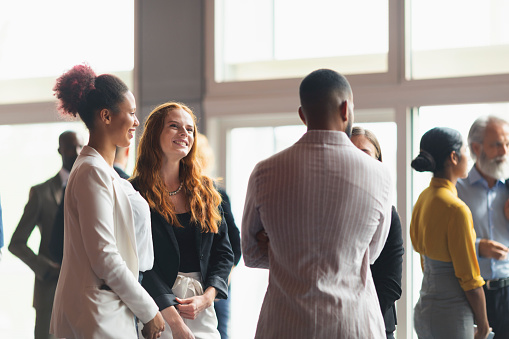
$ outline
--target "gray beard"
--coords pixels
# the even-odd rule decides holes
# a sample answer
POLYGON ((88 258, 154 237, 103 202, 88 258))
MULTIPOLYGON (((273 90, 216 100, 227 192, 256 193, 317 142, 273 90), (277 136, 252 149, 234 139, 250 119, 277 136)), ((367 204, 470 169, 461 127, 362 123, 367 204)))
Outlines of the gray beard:
POLYGON ((493 159, 487 159, 486 155, 482 149, 481 154, 477 162, 477 164, 479 169, 482 173, 495 179, 505 179, 509 178, 509 157, 505 156, 497 157, 493 159))

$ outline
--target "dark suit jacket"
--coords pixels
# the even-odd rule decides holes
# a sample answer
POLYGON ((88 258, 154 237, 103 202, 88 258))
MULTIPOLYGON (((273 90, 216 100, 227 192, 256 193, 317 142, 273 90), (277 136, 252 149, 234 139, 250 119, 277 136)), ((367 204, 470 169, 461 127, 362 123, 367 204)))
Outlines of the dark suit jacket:
MULTIPOLYGON (((151 210, 152 233, 154 249, 154 267, 150 270, 143 273, 142 285, 154 299, 160 310, 178 304, 172 291, 180 266, 180 254, 178 244, 172 227, 158 212, 151 210)), ((204 292, 210 285, 217 290, 217 298, 226 299, 228 295, 228 279, 233 263, 234 258, 228 236, 226 223, 223 218, 217 234, 209 233, 201 233, 200 229, 196 227, 195 237, 199 260, 204 292)), ((135 189, 137 184, 133 183, 135 189)))
POLYGON ((118 173, 121 178, 125 179, 129 179, 130 176, 122 169, 121 168, 117 166, 113 166, 114 170, 118 173))
POLYGON ((230 242, 234 255, 234 265, 237 265, 240 260, 241 256, 241 251, 240 232, 236 224, 231 210, 231 206, 229 198, 225 190, 220 188, 216 187, 221 196, 222 200, 221 205, 224 213, 224 217, 228 230, 228 235, 230 242))
POLYGON ((392 333, 395 329, 395 325, 397 324, 395 302, 396 300, 400 299, 402 291, 401 286, 403 256, 404 252, 400 218, 394 206, 392 208, 392 218, 388 238, 380 255, 373 265, 371 265, 371 270, 386 328, 386 332, 392 333))
POLYGON ((49 244, 53 226, 54 219, 57 209, 62 197, 62 183, 59 173, 57 175, 43 183, 35 186, 31 188, 28 201, 25 207, 24 212, 15 231, 12 236, 9 246, 9 251, 18 257, 30 267, 34 272, 36 277, 34 287, 34 308, 44 310, 51 312, 56 285, 58 279, 59 269, 52 266, 49 244), (34 253, 27 244, 28 239, 36 226, 38 226, 41 234, 41 239, 38 254, 34 253))

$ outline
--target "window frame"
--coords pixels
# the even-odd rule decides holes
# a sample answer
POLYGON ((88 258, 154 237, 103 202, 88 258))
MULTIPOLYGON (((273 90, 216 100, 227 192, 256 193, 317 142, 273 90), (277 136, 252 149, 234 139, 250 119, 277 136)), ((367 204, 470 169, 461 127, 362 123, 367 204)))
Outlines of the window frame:
MULTIPOLYGON (((401 299, 397 302, 398 324, 397 334, 400 339, 413 338, 413 323, 412 282, 413 270, 421 269, 412 265, 411 257, 407 257, 413 251, 409 235, 409 228, 412 205, 412 174, 409 164, 415 152, 413 148, 415 144, 412 125, 417 122, 417 108, 421 106, 507 102, 509 90, 509 74, 502 74, 432 79, 410 79, 410 54, 408 29, 410 17, 410 0, 389 0, 389 39, 388 72, 377 74, 347 75, 353 89, 356 111, 367 109, 388 109, 393 111, 394 115, 385 119, 396 122, 398 147, 397 154, 397 188, 398 202, 397 207, 402 223, 405 251, 402 282, 403 292, 401 299)), ((230 82, 217 83, 214 79, 214 1, 206 1, 204 17, 205 41, 205 85, 204 106, 207 133, 214 148, 219 151, 217 157, 218 175, 223 177, 228 188, 227 158, 228 134, 230 129, 244 119, 241 127, 260 126, 260 119, 264 126, 268 123, 272 123, 276 126, 286 121, 296 121, 287 113, 292 111, 296 118, 299 104, 298 89, 301 78, 288 79, 230 82)), ((356 115, 355 119, 359 122, 364 119, 356 115)))

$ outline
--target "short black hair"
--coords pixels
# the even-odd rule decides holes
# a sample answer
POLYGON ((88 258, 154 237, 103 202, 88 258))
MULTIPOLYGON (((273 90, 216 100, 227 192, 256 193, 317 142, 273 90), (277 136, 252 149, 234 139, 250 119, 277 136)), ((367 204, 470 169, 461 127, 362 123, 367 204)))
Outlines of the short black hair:
POLYGON ((305 110, 320 107, 324 107, 330 103, 330 98, 334 95, 339 95, 344 100, 350 99, 352 91, 350 84, 344 76, 333 70, 327 69, 318 69, 306 76, 301 82, 299 90, 301 105, 305 110))

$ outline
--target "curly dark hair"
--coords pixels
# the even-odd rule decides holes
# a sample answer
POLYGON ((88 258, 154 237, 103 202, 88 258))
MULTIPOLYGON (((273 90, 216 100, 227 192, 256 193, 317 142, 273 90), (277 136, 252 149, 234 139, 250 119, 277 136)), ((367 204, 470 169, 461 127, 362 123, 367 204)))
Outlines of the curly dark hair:
POLYGON ((119 105, 124 99, 124 94, 129 90, 127 86, 121 79, 114 75, 108 74, 97 76, 90 66, 86 65, 76 65, 57 79, 56 84, 53 89, 58 100, 59 100, 58 109, 61 113, 71 115, 76 117, 78 114, 89 130, 93 129, 93 125, 95 113, 100 110, 106 108, 118 113, 119 105))

